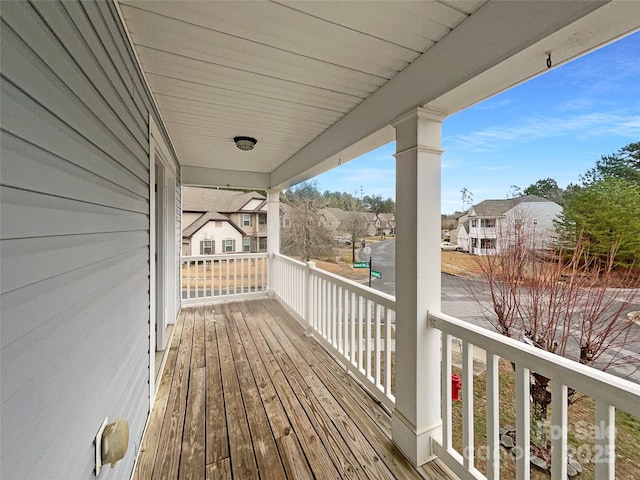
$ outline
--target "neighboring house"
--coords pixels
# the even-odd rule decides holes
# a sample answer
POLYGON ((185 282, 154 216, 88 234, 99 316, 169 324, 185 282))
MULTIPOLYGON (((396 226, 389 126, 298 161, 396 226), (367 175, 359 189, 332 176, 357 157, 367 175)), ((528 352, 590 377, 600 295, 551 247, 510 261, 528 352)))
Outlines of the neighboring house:
MULTIPOLYGON (((376 218, 375 214, 363 212, 351 212, 343 211, 339 209, 334 210, 339 210, 344 213, 344 217, 340 222, 334 231, 332 232, 350 238, 352 234, 353 224, 351 215, 361 216, 366 224, 364 236, 375 236, 377 232, 376 223, 376 218)), ((361 239, 351 239, 354 241, 358 241, 361 239)))
POLYGON ((375 219, 376 235, 394 235, 395 233, 396 222, 395 213, 378 213, 375 219))
MULTIPOLYGON (((386 235, 395 234, 396 222, 394 213, 384 213, 376 214, 365 212, 351 212, 335 207, 324 207, 319 212, 322 225, 335 236, 351 239, 351 228, 349 224, 350 215, 353 213, 363 217, 367 224, 365 236, 386 235)), ((280 213, 281 216, 280 221, 280 226, 286 229, 291 221, 287 204, 281 204, 280 213)))
POLYGON ((266 252, 267 246, 266 223, 267 223, 266 200, 264 196, 256 192, 247 192, 191 187, 183 187, 182 192, 183 211, 182 216, 182 255, 204 255, 220 253, 266 252))
POLYGON ((352 212, 346 211, 340 208, 332 207, 328 207, 320 210, 320 214, 322 219, 323 225, 334 235, 345 237, 351 239, 352 228, 350 225, 350 219, 352 214, 362 216, 367 224, 365 236, 372 236, 377 234, 377 228, 376 224, 377 220, 375 214, 363 212, 352 212))
POLYGON ((320 210, 320 214, 322 221, 323 226, 333 233, 337 233, 340 227, 340 224, 348 217, 348 212, 336 207, 327 207, 320 210))
MULTIPOLYGON (((562 211, 562 207, 554 202, 534 195, 528 195, 509 199, 486 200, 471 207, 468 214, 468 230, 469 252, 476 254, 497 254, 511 241, 510 237, 516 226, 526 230, 528 240, 536 242, 541 246, 552 240, 554 233, 554 221, 562 211)), ((460 236, 464 231, 464 225, 458 232, 458 244, 462 245, 460 236)))

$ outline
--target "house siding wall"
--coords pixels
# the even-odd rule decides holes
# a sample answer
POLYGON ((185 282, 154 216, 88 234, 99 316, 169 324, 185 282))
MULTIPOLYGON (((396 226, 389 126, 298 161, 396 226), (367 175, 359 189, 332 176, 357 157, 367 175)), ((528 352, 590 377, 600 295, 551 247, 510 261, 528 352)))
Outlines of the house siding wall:
POLYGON ((513 224, 517 218, 524 219, 531 234, 533 241, 537 244, 538 248, 544 248, 546 244, 553 240, 555 233, 555 226, 554 222, 562 212, 562 207, 554 202, 539 202, 537 203, 523 203, 506 212, 505 217, 507 224, 513 224), (536 224, 532 224, 535 218, 536 224))
POLYGON ((191 237, 191 251, 192 255, 200 255, 200 241, 205 240, 215 240, 215 253, 219 254, 223 253, 223 240, 228 239, 235 239, 235 252, 242 252, 242 236, 239 231, 227 222, 217 221, 218 222, 211 221, 206 224, 191 237), (215 226, 216 223, 221 226, 215 226))
POLYGON ((49 2, 3 2, 1 33, 2 110, 0 184, 1 214, 1 415, 2 419, 0 473, 2 479, 94 479, 95 450, 92 442, 103 419, 125 418, 130 426, 129 449, 124 459, 101 473, 103 479, 129 478, 149 411, 149 157, 148 120, 152 107, 112 2, 49 2))

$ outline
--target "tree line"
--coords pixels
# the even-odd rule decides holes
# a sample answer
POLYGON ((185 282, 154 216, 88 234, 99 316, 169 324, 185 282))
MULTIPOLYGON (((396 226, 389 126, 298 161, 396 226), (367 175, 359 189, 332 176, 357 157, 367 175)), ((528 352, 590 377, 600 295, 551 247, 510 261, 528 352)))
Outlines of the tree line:
POLYGON ((316 182, 307 181, 286 190, 282 196, 284 201, 293 202, 301 200, 314 200, 321 204, 323 208, 338 208, 348 211, 354 211, 378 214, 379 213, 393 213, 395 210, 395 201, 389 197, 385 199, 382 195, 364 195, 358 196, 350 193, 326 190, 321 192, 316 182))

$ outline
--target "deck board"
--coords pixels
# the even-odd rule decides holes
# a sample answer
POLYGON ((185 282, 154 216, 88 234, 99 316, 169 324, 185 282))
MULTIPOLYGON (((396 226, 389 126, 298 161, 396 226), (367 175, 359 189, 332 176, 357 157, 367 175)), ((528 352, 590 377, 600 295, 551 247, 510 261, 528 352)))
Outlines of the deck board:
POLYGON ((178 351, 178 356, 171 382, 170 391, 158 446, 156 459, 153 470, 152 478, 177 478, 179 467, 184 421, 186 411, 187 395, 193 338, 193 329, 195 310, 187 310, 183 319, 184 323, 178 351))
POLYGON ((134 480, 187 478, 208 479, 386 479, 401 478, 454 479, 447 469, 436 463, 414 469, 390 440, 391 418, 356 381, 313 339, 305 336, 302 328, 275 299, 251 301, 183 309, 172 341, 168 359, 133 476, 134 480))

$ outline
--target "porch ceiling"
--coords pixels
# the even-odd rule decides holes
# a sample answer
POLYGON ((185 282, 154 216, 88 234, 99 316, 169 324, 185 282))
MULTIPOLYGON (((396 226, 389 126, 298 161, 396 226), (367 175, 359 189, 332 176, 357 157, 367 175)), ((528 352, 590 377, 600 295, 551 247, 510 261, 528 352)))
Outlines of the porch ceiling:
POLYGON ((265 2, 241 1, 150 1, 118 0, 119 8, 183 169, 183 183, 195 185, 228 185, 255 188, 282 188, 325 171, 394 139, 390 121, 416 106, 430 106, 451 114, 546 70, 546 52, 551 51, 554 66, 630 32, 640 26, 639 2, 552 1, 499 2, 482 0, 392 1, 367 2, 345 1, 265 2), (243 152, 234 147, 233 136, 254 136, 259 142, 252 152, 243 152))

